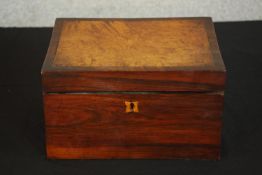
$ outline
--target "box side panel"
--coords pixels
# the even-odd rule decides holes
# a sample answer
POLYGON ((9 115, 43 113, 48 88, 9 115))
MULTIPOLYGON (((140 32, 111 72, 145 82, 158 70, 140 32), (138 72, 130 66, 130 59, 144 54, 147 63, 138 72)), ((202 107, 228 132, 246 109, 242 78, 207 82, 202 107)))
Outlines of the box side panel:
POLYGON ((185 91, 196 92, 219 91, 224 90, 225 78, 225 72, 205 71, 161 71, 153 72, 149 71, 145 72, 95 72, 88 72, 70 71, 62 72, 59 71, 55 72, 45 73, 43 76, 43 87, 45 92, 78 92, 101 91, 185 91))
POLYGON ((44 98, 45 102, 46 145, 48 158, 77 159, 91 159, 155 158, 159 159, 180 158, 218 159, 220 151, 221 121, 221 116, 223 105, 223 96, 218 94, 206 93, 193 93, 191 94, 131 94, 70 94, 45 94, 44 98), (126 102, 133 102, 137 101, 137 110, 128 112, 126 102))

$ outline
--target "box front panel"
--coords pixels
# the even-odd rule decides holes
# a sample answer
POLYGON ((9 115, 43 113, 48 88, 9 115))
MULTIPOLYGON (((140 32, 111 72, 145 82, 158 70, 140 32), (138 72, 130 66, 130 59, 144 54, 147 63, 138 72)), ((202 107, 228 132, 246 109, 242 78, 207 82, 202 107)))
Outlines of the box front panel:
POLYGON ((221 116, 223 105, 223 96, 218 94, 206 93, 195 93, 159 94, 155 93, 149 94, 86 94, 44 94, 45 113, 47 156, 53 158, 78 159, 78 158, 97 159, 103 158, 107 159, 114 158, 158 158, 162 159, 169 158, 192 158, 219 159, 220 143, 221 116))

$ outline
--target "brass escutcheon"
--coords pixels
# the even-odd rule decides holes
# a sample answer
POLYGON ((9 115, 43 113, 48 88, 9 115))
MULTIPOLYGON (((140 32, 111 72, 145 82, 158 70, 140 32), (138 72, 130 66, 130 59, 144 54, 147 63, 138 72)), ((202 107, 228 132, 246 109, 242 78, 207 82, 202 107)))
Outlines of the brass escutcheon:
POLYGON ((132 112, 139 112, 138 106, 138 102, 136 101, 131 101, 133 102, 127 101, 125 101, 125 104, 126 108, 125 112, 129 113, 132 112))

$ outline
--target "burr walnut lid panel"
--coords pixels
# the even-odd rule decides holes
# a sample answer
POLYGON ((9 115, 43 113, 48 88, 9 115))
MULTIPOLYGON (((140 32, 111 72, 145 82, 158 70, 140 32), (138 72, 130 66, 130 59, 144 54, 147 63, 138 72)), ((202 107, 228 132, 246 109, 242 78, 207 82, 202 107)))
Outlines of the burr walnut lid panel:
POLYGON ((165 22, 158 20, 146 21, 135 20, 123 21, 115 20, 103 21, 96 20, 92 21, 77 21, 79 22, 70 21, 64 22, 60 39, 54 60, 54 66, 69 67, 77 67, 113 70, 124 70, 127 68, 134 68, 154 67, 158 68, 171 67, 197 67, 211 65, 213 64, 209 47, 209 43, 204 41, 208 41, 208 37, 205 28, 205 22, 201 20, 197 22, 190 20, 181 20, 178 22, 172 22, 172 20, 165 22))

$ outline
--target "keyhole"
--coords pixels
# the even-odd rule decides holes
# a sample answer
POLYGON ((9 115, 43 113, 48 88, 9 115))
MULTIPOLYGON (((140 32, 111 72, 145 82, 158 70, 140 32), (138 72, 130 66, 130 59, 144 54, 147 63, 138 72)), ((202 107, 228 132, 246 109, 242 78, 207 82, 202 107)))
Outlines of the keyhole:
POLYGON ((130 106, 131 111, 134 111, 134 103, 132 102, 131 101, 130 106))
POLYGON ((136 101, 131 102, 129 101, 125 101, 126 110, 125 110, 127 113, 132 112, 139 112, 138 106, 138 102, 136 101))

